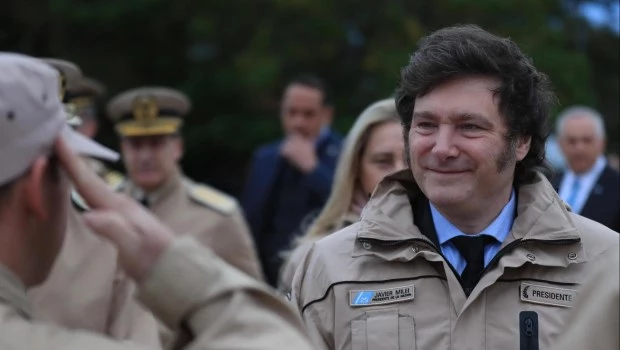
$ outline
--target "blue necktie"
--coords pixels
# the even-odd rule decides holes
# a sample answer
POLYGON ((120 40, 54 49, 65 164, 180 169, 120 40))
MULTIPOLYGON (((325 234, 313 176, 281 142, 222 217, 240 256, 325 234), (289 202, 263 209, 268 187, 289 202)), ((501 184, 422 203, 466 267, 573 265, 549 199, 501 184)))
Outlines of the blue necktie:
POLYGON ((571 191, 570 195, 567 200, 567 204, 568 203, 570 207, 574 209, 575 203, 580 190, 580 182, 578 178, 575 178, 571 191))

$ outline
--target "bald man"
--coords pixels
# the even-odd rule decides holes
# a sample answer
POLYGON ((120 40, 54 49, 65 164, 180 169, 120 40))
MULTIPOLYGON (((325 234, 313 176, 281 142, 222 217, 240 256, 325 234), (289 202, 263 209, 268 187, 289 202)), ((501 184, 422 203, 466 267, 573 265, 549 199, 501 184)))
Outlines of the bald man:
POLYGON ((557 175, 554 180, 554 186, 563 200, 572 207, 572 211, 606 226, 617 232, 620 231, 620 174, 610 166, 604 156, 605 144, 605 127, 603 119, 599 113, 593 109, 585 106, 572 106, 563 111, 558 118, 556 129, 561 150, 566 159, 567 167, 566 171, 557 175))

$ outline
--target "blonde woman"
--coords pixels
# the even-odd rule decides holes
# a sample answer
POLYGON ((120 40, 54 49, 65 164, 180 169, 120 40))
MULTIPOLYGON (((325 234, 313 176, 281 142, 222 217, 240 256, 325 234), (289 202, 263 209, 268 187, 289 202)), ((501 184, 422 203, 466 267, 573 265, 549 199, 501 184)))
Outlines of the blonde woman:
POLYGON ((290 291, 294 273, 299 263, 313 242, 359 220, 360 212, 377 184, 387 175, 406 167, 404 159, 404 140, 401 127, 396 110, 394 99, 386 99, 374 103, 365 109, 358 118, 348 134, 337 166, 330 196, 322 211, 306 232, 297 242, 297 247, 292 251, 282 269, 278 289, 287 296, 290 291))

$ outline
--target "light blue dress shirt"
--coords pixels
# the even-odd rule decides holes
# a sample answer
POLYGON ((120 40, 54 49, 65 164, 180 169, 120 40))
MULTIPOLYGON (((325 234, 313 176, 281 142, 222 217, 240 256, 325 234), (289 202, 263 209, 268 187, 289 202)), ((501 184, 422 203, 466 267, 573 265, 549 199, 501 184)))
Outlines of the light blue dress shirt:
POLYGON ((515 217, 516 199, 514 190, 513 190, 509 201, 502 210, 496 219, 486 228, 481 232, 475 235, 467 235, 461 231, 451 223, 429 202, 433 220, 441 250, 444 256, 460 275, 462 274, 466 266, 466 261, 461 255, 457 248, 449 240, 458 236, 478 236, 484 234, 494 237, 496 241, 486 245, 484 252, 485 268, 500 249, 502 244, 508 235, 512 227, 515 217))
POLYGON ((569 204, 573 212, 579 214, 582 210, 587 201, 601 174, 604 170, 607 163, 605 157, 600 156, 590 170, 580 175, 575 174, 572 170, 568 169, 565 174, 560 185, 559 192, 560 198, 569 204), (574 186, 577 179, 579 182, 577 193, 573 193, 574 186), (573 203, 569 203, 570 199, 574 199, 573 203))

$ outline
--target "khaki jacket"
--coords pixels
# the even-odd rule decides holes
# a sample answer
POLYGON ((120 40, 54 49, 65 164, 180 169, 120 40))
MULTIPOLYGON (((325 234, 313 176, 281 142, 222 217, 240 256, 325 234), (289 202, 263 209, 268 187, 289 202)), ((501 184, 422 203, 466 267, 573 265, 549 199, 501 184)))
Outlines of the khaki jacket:
MULTIPOLYGON (((186 237, 177 240, 164 254, 156 264, 146 280, 140 286, 140 298, 168 327, 184 329, 179 337, 186 340, 175 345, 174 349, 196 350, 213 349, 311 349, 303 331, 300 319, 291 308, 274 295, 261 283, 223 262, 209 250, 199 245, 192 238, 186 237)), ((23 285, 10 271, 0 265, 0 350, 123 350, 153 349, 151 347, 113 340, 97 334, 64 328, 34 321, 23 285)))
POLYGON ((595 273, 589 276, 582 286, 580 291, 580 297, 568 318, 566 326, 553 348, 555 350, 581 350, 586 349, 593 350, 620 349, 620 337, 619 333, 620 327, 620 283, 619 278, 620 260, 618 251, 613 250, 600 262, 615 272, 609 275, 604 269, 600 269, 595 273))
POLYGON ((570 309, 577 299, 576 288, 588 274, 599 273, 609 276, 617 270, 601 263, 607 254, 614 254, 619 248, 619 235, 600 224, 569 212, 548 181, 540 173, 534 183, 518 188, 517 215, 510 233, 496 256, 487 267, 479 283, 467 299, 453 269, 432 242, 418 230, 408 195, 418 199, 421 194, 409 171, 403 171, 386 178, 376 189, 359 222, 316 242, 305 257, 294 277, 292 298, 302 315, 313 342, 321 349, 389 350, 404 349, 504 350, 549 348, 565 325, 570 309))
POLYGON ((160 348, 157 323, 149 311, 143 309, 134 299, 135 289, 134 283, 119 269, 117 252, 111 244, 94 235, 86 225, 77 210, 70 208, 68 217, 67 230, 63 246, 49 276, 42 285, 29 290, 28 294, 32 305, 32 316, 37 319, 69 328, 86 330, 102 334, 116 339, 129 340, 155 348, 160 348))
POLYGON ((280 280, 278 284, 278 291, 283 295, 290 299, 294 274, 304 257, 315 241, 327 235, 339 230, 356 222, 359 220, 359 216, 355 213, 348 213, 342 217, 341 224, 332 232, 326 232, 325 235, 311 239, 303 239, 292 251, 287 258, 281 269, 280 280))
MULTIPOLYGON (((180 174, 175 174, 159 189, 145 198, 149 201, 148 208, 174 232, 180 235, 190 235, 211 249, 224 260, 235 267, 255 278, 262 280, 262 270, 251 234, 239 207, 235 199, 211 187, 193 182, 180 174)), ((126 180, 119 189, 139 201, 145 197, 143 192, 134 185, 130 180, 126 180)))

